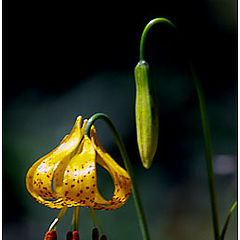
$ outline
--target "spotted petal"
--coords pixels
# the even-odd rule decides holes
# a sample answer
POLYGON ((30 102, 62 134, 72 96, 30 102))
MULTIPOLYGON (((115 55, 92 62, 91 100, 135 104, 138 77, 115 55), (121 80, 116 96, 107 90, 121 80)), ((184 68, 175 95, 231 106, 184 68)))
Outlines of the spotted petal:
MULTIPOLYGON (((56 170, 56 175, 60 171, 64 170, 63 181, 58 183, 59 186, 57 194, 57 197, 63 199, 64 205, 68 207, 79 206, 94 207, 95 203, 104 204, 108 203, 100 194, 97 187, 96 164, 96 153, 94 148, 90 140, 87 136, 84 136, 80 146, 76 154, 72 158, 66 167, 67 168, 62 169, 60 168, 56 170)), ((55 183, 55 177, 54 180, 55 183)), ((56 183, 53 184, 56 185, 56 183)))
POLYGON ((63 208, 63 203, 62 199, 57 199, 56 193, 52 190, 52 182, 55 171, 59 164, 63 165, 68 163, 75 152, 80 143, 83 136, 83 131, 84 131, 81 127, 82 117, 78 117, 74 126, 70 134, 65 137, 57 148, 56 148, 51 152, 37 161, 29 170, 27 174, 26 181, 27 188, 31 195, 39 202, 49 207, 54 208, 63 208))
POLYGON ((58 175, 58 171, 64 171, 63 177, 63 181, 56 184, 54 177, 53 184, 54 186, 59 185, 56 195, 57 199, 62 199, 64 205, 68 207, 79 206, 83 206, 96 209, 112 210, 121 207, 126 202, 131 192, 131 180, 127 172, 116 163, 104 150, 98 142, 96 134, 94 127, 91 131, 93 143, 88 136, 84 136, 79 149, 69 162, 65 168, 58 167, 54 173, 58 175), (110 174, 113 179, 115 190, 112 199, 108 201, 103 198, 100 193, 97 186, 96 163, 104 167, 110 174))
POLYGON ((113 180, 114 186, 115 187, 114 192, 112 199, 108 201, 106 205, 99 204, 97 203, 95 207, 97 209, 101 209, 112 210, 121 207, 126 202, 129 197, 131 193, 131 179, 128 173, 112 159, 112 158, 104 149, 101 145, 97 138, 96 133, 96 131, 94 127, 92 127, 90 133, 92 143, 97 153, 97 156, 96 161, 109 172, 113 180))
POLYGON ((57 148, 37 161, 28 171, 26 180, 27 188, 31 195, 40 203, 52 208, 61 208, 64 206, 70 207, 75 206, 83 206, 98 209, 112 210, 121 207, 127 200, 131 192, 131 179, 127 172, 114 161, 109 154, 108 155, 97 139, 94 127, 91 128, 91 141, 88 136, 82 137, 88 120, 85 120, 81 130, 81 124, 82 118, 78 117, 74 126, 70 134, 65 137, 57 148), (110 174, 113 180, 115 189, 112 199, 108 201, 103 198, 100 193, 97 186, 96 163, 97 163, 106 169, 110 174))

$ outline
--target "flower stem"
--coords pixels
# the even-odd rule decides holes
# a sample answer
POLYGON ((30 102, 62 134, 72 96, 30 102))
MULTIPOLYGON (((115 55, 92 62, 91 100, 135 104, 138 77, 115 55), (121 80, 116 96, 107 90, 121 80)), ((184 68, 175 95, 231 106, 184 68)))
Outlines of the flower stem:
POLYGON ((232 214, 237 204, 237 202, 235 202, 231 208, 230 210, 227 218, 222 231, 221 233, 220 240, 224 240, 225 235, 230 219, 232 214))
POLYGON ((142 234, 144 240, 149 240, 150 238, 147 226, 147 224, 145 216, 143 207, 141 202, 140 197, 138 190, 137 183, 135 177, 130 160, 127 153, 125 146, 122 139, 117 130, 108 116, 102 113, 95 113, 88 121, 84 135, 88 135, 89 134, 91 126, 96 120, 101 119, 106 123, 110 130, 113 135, 115 141, 120 151, 125 167, 129 174, 132 180, 132 191, 134 199, 136 209, 138 216, 139 221, 142 234))
POLYGON ((191 64, 191 69, 194 81, 195 86, 197 91, 199 100, 201 117, 202 121, 203 136, 204 140, 205 153, 206 163, 207 167, 208 181, 210 196, 211 205, 212 217, 213 225, 215 240, 219 240, 220 236, 219 225, 219 218, 217 202, 216 187, 214 175, 213 164, 213 159, 212 148, 211 139, 210 128, 208 119, 207 108, 205 98, 202 89, 201 85, 196 74, 192 65, 191 64))
POLYGON ((140 44, 140 61, 145 59, 145 45, 146 37, 148 32, 152 26, 158 23, 165 23, 175 28, 175 25, 169 20, 165 18, 156 18, 152 20, 145 26, 145 27, 142 34, 140 44))
MULTIPOLYGON (((210 196, 211 208, 214 233, 215 240, 219 240, 220 238, 218 209, 217 202, 216 187, 214 175, 213 164, 213 159, 211 139, 210 128, 208 118, 207 108, 205 98, 202 89, 201 85, 195 72, 192 64, 190 64, 196 90, 198 95, 200 107, 200 111, 202 122, 203 135, 204 141, 205 153, 206 163, 207 167, 208 181, 210 196)), ((167 19, 163 18, 156 18, 149 22, 144 29, 141 39, 140 46, 140 60, 144 60, 145 55, 144 48, 146 37, 149 30, 154 24, 163 22, 168 24, 173 27, 176 28, 172 22, 167 19)))

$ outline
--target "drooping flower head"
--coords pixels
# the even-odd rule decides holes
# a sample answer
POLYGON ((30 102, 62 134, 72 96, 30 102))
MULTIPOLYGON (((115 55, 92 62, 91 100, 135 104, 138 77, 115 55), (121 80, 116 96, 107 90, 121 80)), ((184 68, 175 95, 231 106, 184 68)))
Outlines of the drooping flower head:
POLYGON ((86 119, 81 128, 82 117, 78 117, 74 126, 70 134, 64 137, 60 144, 51 152, 34 163, 27 173, 26 182, 27 188, 30 194, 40 203, 48 207, 59 209, 66 207, 82 206, 97 209, 113 210, 122 206, 127 200, 131 193, 131 179, 128 173, 119 165, 112 158, 103 148, 97 138, 95 128, 92 126, 90 133, 90 138, 84 133, 87 122, 86 119), (105 168, 112 177, 114 185, 114 193, 111 199, 107 200, 102 197, 98 189, 97 182, 97 176, 96 171, 97 163, 105 168))

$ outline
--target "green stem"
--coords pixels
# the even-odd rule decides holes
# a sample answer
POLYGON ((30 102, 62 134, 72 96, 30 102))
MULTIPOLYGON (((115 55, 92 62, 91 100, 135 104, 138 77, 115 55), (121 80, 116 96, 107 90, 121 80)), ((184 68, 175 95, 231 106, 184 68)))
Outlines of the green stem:
POLYGON ((210 128, 208 119, 207 108, 205 98, 202 89, 201 85, 196 74, 192 65, 191 64, 191 69, 194 81, 195 86, 197 91, 199 100, 201 117, 202 121, 203 136, 204 140, 205 153, 206 163, 207 167, 208 181, 210 196, 211 205, 212 217, 214 232, 215 240, 219 240, 220 236, 219 225, 219 218, 217 201, 216 188, 215 180, 214 176, 213 161, 212 147, 211 140, 210 128))
POLYGON ((64 215, 67 209, 67 207, 63 207, 60 211, 57 217, 58 218, 55 218, 53 222, 51 224, 48 231, 51 231, 54 227, 55 229, 57 225, 64 215))
POLYGON ((74 231, 78 231, 79 221, 80 206, 78 206, 74 208, 74 231))
POLYGON ((90 212, 92 220, 94 224, 94 227, 96 227, 96 224, 98 226, 102 234, 103 234, 103 229, 99 221, 96 216, 95 212, 93 208, 90 208, 90 212))
POLYGON ((73 213, 71 224, 71 231, 78 231, 79 221, 80 206, 76 206, 78 207, 74 207, 73 212, 73 213))
POLYGON ((227 218, 222 231, 221 233, 220 240, 224 240, 225 235, 230 219, 232 214, 237 204, 237 202, 235 202, 231 208, 230 210, 227 218))
POLYGON ((135 177, 130 160, 127 153, 124 143, 117 130, 108 116, 102 113, 95 113, 88 121, 84 135, 88 135, 91 127, 96 120, 101 119, 106 123, 110 130, 113 135, 115 141, 120 151, 125 167, 129 174, 132 180, 132 191, 134 199, 140 225, 143 237, 144 240, 148 240, 150 239, 145 216, 143 208, 138 190, 137 183, 135 177))
MULTIPOLYGON (((209 123, 208 119, 207 108, 205 98, 202 90, 201 85, 193 68, 191 64, 191 69, 194 81, 195 86, 197 91, 200 105, 200 111, 202 122, 203 133, 204 141, 205 152, 206 162, 207 167, 208 181, 210 196, 212 216, 213 225, 215 240, 219 240, 220 236, 219 225, 218 209, 217 202, 216 187, 214 175, 213 164, 213 157, 212 150, 211 137, 209 123)), ((162 22, 166 23, 175 28, 176 28, 172 22, 167 19, 163 18, 156 18, 149 22, 144 29, 141 39, 140 46, 140 60, 144 60, 145 55, 144 48, 147 34, 151 27, 157 23, 162 23, 162 22)))
POLYGON ((145 45, 146 37, 148 32, 152 26, 158 23, 165 23, 175 28, 175 26, 172 22, 165 18, 156 18, 152 20, 145 26, 145 27, 142 34, 140 44, 140 61, 143 60, 144 60, 145 54, 145 45))
POLYGON ((75 207, 73 210, 73 214, 71 222, 71 231, 74 231, 75 217, 76 212, 75 211, 75 207))

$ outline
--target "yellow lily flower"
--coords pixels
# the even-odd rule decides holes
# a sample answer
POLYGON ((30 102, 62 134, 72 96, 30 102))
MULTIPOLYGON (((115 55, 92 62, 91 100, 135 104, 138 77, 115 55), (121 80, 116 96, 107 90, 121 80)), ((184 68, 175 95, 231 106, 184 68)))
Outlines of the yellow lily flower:
POLYGON ((112 158, 103 148, 97 138, 95 128, 92 126, 90 133, 90 138, 84 134, 87 121, 85 120, 81 129, 82 117, 78 117, 72 130, 53 151, 36 161, 29 170, 26 177, 26 185, 29 192, 38 202, 46 206, 59 209, 65 207, 82 206, 97 209, 113 210, 122 206, 127 200, 131 193, 131 179, 128 173, 120 166, 112 158), (108 200, 104 199, 99 192, 97 185, 96 163, 105 168, 111 175, 115 187, 112 199, 108 200))

